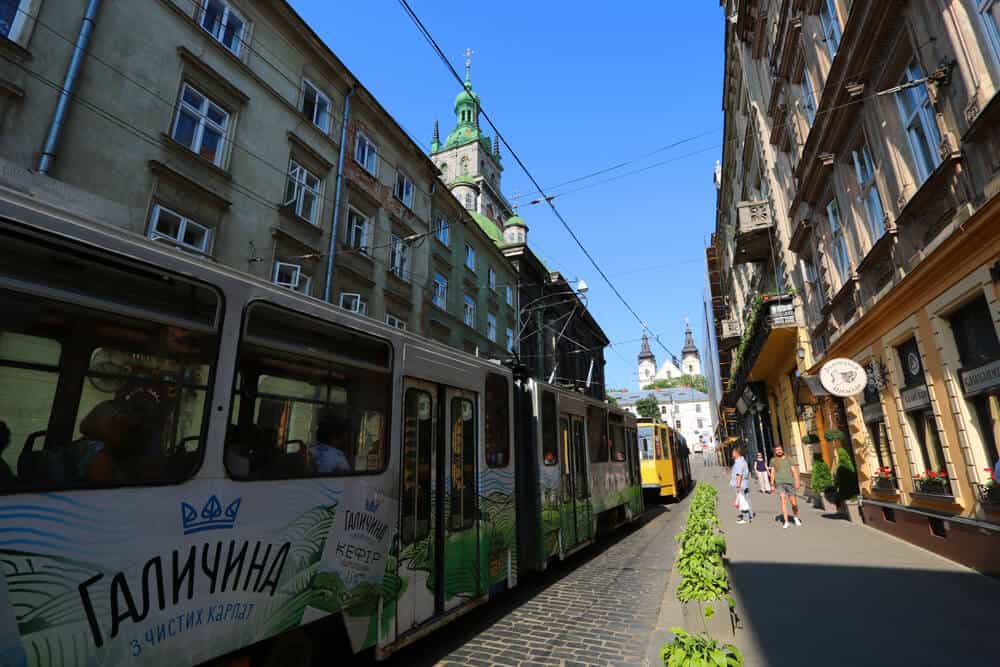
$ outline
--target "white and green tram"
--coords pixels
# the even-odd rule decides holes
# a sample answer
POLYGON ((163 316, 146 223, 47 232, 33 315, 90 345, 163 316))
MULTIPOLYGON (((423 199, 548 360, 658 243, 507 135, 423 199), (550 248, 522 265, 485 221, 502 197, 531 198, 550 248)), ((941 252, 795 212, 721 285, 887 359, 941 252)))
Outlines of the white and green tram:
POLYGON ((385 656, 516 585, 519 578, 592 543, 607 529, 635 519, 642 511, 634 418, 575 392, 516 377, 509 369, 116 229, 43 208, 27 199, 0 205, 0 469, 0 666, 94 665, 307 664, 314 647, 385 656))

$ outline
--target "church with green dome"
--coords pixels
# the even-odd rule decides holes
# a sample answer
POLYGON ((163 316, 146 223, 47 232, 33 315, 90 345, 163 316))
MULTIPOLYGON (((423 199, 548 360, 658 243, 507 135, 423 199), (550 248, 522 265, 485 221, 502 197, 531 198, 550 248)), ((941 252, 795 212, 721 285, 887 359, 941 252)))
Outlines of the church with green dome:
POLYGON ((465 207, 483 230, 498 246, 526 244, 527 226, 501 193, 501 180, 503 168, 498 137, 491 139, 482 129, 479 122, 481 102, 479 95, 473 90, 471 79, 471 61, 467 59, 464 88, 456 95, 454 102, 455 125, 441 144, 439 123, 435 121, 430 156, 441 172, 442 178, 458 201, 465 207))

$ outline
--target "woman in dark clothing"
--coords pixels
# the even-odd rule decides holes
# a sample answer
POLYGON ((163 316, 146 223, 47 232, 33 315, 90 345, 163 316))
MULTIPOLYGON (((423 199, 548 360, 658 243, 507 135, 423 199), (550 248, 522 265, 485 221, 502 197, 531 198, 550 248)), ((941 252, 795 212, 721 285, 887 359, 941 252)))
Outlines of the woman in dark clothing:
POLYGON ((755 459, 754 468, 760 487, 762 493, 771 493, 772 491, 770 485, 768 468, 762 452, 758 452, 755 459))

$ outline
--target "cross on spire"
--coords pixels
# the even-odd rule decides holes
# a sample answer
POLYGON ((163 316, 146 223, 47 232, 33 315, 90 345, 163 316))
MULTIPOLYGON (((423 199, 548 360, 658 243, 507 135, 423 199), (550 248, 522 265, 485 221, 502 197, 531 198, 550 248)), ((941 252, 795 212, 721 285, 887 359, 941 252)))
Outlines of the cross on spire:
POLYGON ((470 83, 470 74, 472 59, 471 59, 475 52, 471 48, 467 48, 463 54, 466 58, 465 62, 466 72, 466 83, 470 83))

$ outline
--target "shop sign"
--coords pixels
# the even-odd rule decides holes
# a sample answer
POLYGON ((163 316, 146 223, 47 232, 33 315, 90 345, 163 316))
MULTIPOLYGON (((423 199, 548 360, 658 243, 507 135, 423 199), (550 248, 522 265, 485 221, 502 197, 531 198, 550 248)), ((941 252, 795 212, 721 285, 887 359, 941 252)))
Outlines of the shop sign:
POLYGON ((987 392, 990 390, 1000 387, 1000 359, 968 370, 961 370, 960 375, 963 391, 966 396, 973 396, 987 392))
POLYGON ((867 423, 881 420, 884 417, 881 403, 877 402, 861 405, 863 421, 867 423))
POLYGON ((910 411, 923 409, 930 406, 930 400, 928 388, 923 385, 901 391, 901 398, 904 411, 910 411))
POLYGON ((820 371, 820 379, 823 386, 830 394, 839 397, 847 397, 855 395, 861 392, 867 384, 867 374, 861 365, 848 358, 835 358, 824 364, 820 371))

